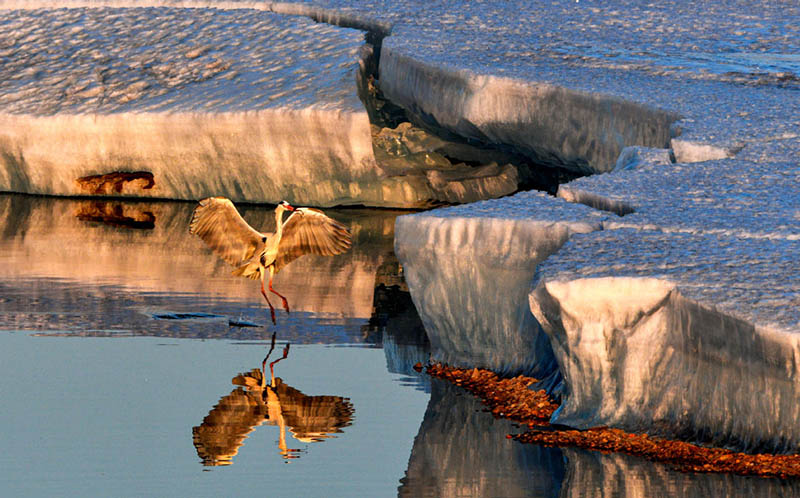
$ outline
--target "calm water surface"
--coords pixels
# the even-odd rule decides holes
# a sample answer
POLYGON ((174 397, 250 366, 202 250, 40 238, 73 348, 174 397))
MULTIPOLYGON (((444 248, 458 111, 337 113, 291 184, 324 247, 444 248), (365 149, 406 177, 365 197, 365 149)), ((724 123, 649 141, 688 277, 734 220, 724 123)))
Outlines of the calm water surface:
MULTIPOLYGON (((0 494, 6 496, 614 496, 717 495, 782 496, 797 490, 792 483, 728 476, 683 474, 630 457, 517 444, 504 436, 519 429, 507 422, 494 420, 475 399, 452 386, 433 381, 413 371, 412 364, 428 359, 427 338, 406 289, 392 246, 395 211, 329 210, 329 214, 352 227, 355 243, 350 253, 330 258, 308 256, 294 262, 276 277, 275 287, 288 298, 293 313, 279 311, 277 326, 271 324, 256 282, 230 276, 230 269, 186 231, 193 204, 72 200, 0 195, 0 384, 4 402, 0 415, 0 494), (244 375, 260 367, 274 332, 279 340, 272 359, 290 342, 288 357, 275 365, 276 384, 265 389, 256 374, 244 375)), ((268 230, 273 219, 271 209, 247 206, 242 213, 253 226, 268 230)))

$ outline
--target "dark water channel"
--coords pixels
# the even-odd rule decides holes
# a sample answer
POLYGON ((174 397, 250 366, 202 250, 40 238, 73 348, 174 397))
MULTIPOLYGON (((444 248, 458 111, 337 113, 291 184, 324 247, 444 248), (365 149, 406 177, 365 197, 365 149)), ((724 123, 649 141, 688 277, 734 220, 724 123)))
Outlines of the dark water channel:
MULTIPOLYGON (((355 246, 345 255, 328 258, 306 256, 280 272, 274 284, 290 301, 293 313, 279 312, 277 326, 271 324, 256 282, 230 276, 229 268, 186 231, 193 205, 185 203, 110 202, 0 195, 0 383, 4 406, 0 412, 0 488, 3 496, 582 496, 746 495, 779 497, 792 490, 780 481, 713 475, 687 475, 630 457, 521 445, 504 437, 518 429, 506 421, 494 420, 473 397, 412 371, 413 363, 428 360, 427 338, 403 282, 402 272, 392 250, 395 211, 331 210, 327 213, 352 227, 355 246), (274 331, 279 339, 273 359, 291 342, 288 357, 275 365, 276 383, 265 389, 251 369, 259 369, 274 331)), ((243 214, 254 227, 269 228, 273 212, 262 207, 244 207, 243 214)))

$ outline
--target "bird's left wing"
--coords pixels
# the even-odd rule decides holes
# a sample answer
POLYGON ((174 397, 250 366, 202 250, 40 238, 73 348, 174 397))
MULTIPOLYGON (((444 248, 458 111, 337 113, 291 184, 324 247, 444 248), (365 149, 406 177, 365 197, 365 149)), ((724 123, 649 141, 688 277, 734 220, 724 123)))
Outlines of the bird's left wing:
POLYGON ((348 250, 352 243, 352 237, 348 228, 326 215, 322 211, 311 208, 297 208, 283 225, 283 233, 279 244, 277 257, 275 263, 276 271, 297 258, 306 254, 314 254, 328 256, 340 254, 348 250))
POLYGON ((222 197, 212 197, 201 200, 198 207, 194 211, 190 225, 190 233, 197 235, 220 257, 232 265, 238 266, 252 258, 256 250, 264 246, 264 235, 252 228, 241 216, 229 199, 222 197))

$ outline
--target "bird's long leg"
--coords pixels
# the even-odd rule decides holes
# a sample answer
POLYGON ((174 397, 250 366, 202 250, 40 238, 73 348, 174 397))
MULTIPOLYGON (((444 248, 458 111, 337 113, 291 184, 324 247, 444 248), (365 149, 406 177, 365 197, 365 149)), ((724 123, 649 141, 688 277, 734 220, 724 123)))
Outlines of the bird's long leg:
MULTIPOLYGON (((270 308, 271 318, 273 325, 276 325, 276 321, 275 310, 273 306, 269 300, 264 287, 264 274, 262 271, 261 276, 261 292, 270 308)), ((271 274, 270 276, 270 289, 271 287, 271 274)))
POLYGON ((291 312, 290 311, 287 299, 282 295, 273 289, 272 282, 275 270, 274 266, 269 266, 269 282, 268 287, 270 291, 278 296, 282 299, 282 303, 284 308, 287 313, 291 312))
POLYGON ((283 350, 283 354, 282 357, 270 363, 271 379, 271 387, 275 388, 275 379, 274 372, 273 368, 275 364, 287 358, 290 346, 290 343, 287 343, 283 350))
POLYGON ((266 363, 268 359, 275 347, 276 337, 276 332, 273 332, 272 336, 270 349, 265 357, 262 362, 262 378, 266 377, 265 376, 265 369, 266 363))

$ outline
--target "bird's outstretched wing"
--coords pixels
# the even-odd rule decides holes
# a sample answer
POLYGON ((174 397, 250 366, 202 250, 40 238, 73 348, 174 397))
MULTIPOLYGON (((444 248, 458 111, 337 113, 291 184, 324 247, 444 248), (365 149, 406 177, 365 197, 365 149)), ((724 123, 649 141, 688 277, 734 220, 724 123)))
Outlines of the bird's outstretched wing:
POLYGON ((264 246, 265 236, 251 227, 241 216, 229 199, 222 197, 210 197, 200 201, 199 205, 194 211, 190 225, 190 233, 197 235, 221 258, 232 265, 239 266, 253 257, 256 251, 264 246))
POLYGON ((275 264, 276 272, 292 261, 306 254, 314 254, 328 256, 340 254, 346 251, 351 247, 352 239, 349 229, 335 220, 325 215, 322 211, 311 208, 297 208, 286 221, 283 227, 283 233, 278 248, 278 252, 275 264))

